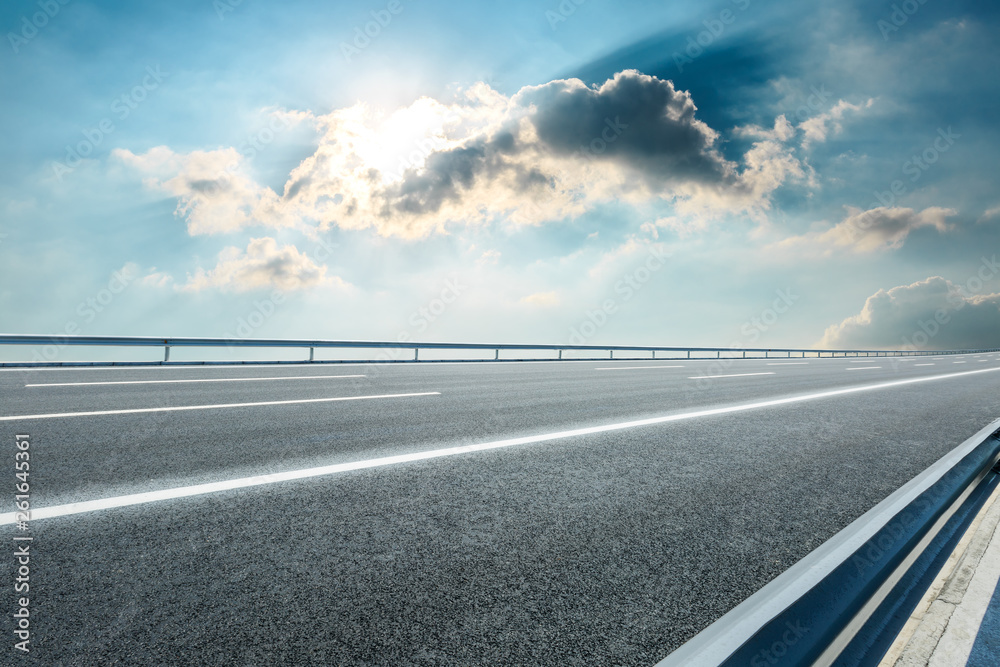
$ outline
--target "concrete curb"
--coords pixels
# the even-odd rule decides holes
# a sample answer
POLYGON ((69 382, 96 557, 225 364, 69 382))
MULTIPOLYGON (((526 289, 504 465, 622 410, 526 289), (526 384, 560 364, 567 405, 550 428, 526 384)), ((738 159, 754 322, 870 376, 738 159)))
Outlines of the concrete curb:
POLYGON ((1000 576, 1000 501, 1000 486, 998 486, 978 514, 881 662, 879 667, 925 667, 939 665, 958 666, 966 663, 987 606, 1000 576))

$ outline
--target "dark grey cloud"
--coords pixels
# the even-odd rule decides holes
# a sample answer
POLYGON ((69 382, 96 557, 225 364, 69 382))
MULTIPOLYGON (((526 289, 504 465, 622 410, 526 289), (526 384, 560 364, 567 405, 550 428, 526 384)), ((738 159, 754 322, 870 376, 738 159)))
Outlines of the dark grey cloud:
POLYGON ((472 189, 478 179, 493 179, 508 173, 521 192, 551 184, 551 178, 534 167, 523 165, 512 159, 524 147, 519 145, 513 132, 504 129, 488 139, 478 138, 461 147, 435 152, 429 155, 421 170, 408 169, 402 181, 387 187, 381 195, 383 202, 380 213, 384 218, 399 212, 419 215, 438 211, 446 201, 461 201, 464 191, 472 189))
POLYGON ((538 108, 530 118, 541 143, 560 155, 578 154, 596 159, 611 159, 660 178, 718 182, 730 176, 731 169, 715 148, 716 132, 695 117, 697 109, 689 93, 675 89, 674 83, 631 70, 619 73, 599 87, 585 86, 578 80, 559 80, 523 90, 513 99, 518 104, 538 108))

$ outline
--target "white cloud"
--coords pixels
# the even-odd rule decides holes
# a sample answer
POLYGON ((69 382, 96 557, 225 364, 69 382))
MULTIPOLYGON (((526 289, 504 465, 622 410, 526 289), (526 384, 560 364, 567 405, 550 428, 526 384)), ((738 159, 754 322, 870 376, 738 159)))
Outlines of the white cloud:
POLYGON ((879 207, 865 211, 847 206, 848 216, 843 220, 828 230, 787 238, 777 246, 795 249, 814 249, 827 254, 841 247, 861 254, 900 248, 911 232, 924 227, 932 227, 942 234, 949 231, 954 227, 946 220, 958 214, 956 210, 937 207, 931 207, 918 212, 911 208, 893 207, 879 207))
POLYGON ((157 271, 155 267, 153 267, 146 276, 144 276, 140 282, 142 285, 147 287, 162 288, 168 287, 174 280, 173 276, 165 272, 157 271))
POLYGON ((839 134, 843 129, 843 120, 847 112, 859 113, 872 107, 875 99, 869 99, 863 104, 854 104, 841 100, 828 111, 808 119, 799 124, 799 129, 805 134, 801 145, 804 149, 809 148, 814 143, 824 143, 831 134, 839 134))
POLYGON ((524 297, 519 301, 528 305, 542 307, 550 307, 558 305, 560 301, 557 292, 552 291, 548 292, 535 293, 524 297))
POLYGON ((827 329, 817 346, 834 349, 857 348, 898 349, 927 348, 932 349, 974 349, 998 347, 1000 326, 1000 293, 979 294, 969 288, 988 289, 988 281, 996 278, 998 269, 995 256, 988 271, 982 270, 963 287, 937 276, 911 284, 879 291, 867 299, 860 312, 827 329))
POLYGON ((996 206, 984 212, 977 222, 977 223, 981 223, 989 221, 994 219, 1000 216, 1000 206, 996 206))
POLYGON ((791 125, 781 116, 738 164, 725 159, 718 148, 719 134, 696 117, 696 108, 690 94, 675 89, 672 83, 631 70, 620 73, 600 86, 588 86, 575 78, 526 87, 509 98, 480 82, 450 105, 426 97, 388 114, 361 104, 312 118, 323 133, 316 151, 291 172, 281 194, 259 185, 244 173, 244 160, 234 148, 178 154, 163 146, 138 156, 126 150, 115 150, 115 157, 145 175, 147 185, 178 196, 177 214, 186 217, 191 234, 223 232, 258 224, 277 228, 301 225, 355 229, 373 228, 380 234, 414 238, 446 231, 448 226, 473 225, 499 220, 532 225, 579 215, 604 201, 639 204, 654 200, 675 204, 680 212, 711 220, 723 213, 768 210, 772 192, 788 181, 804 178, 803 166, 781 142, 790 137, 791 125))
POLYGON ((734 133, 738 136, 761 139, 780 142, 785 142, 792 138, 795 133, 795 129, 791 122, 787 120, 786 116, 783 114, 776 118, 773 129, 768 130, 756 125, 742 126, 735 128, 734 133))
POLYGON ((311 259, 292 245, 279 246, 273 238, 265 237, 251 239, 246 251, 233 247, 227 247, 219 255, 217 265, 211 270, 198 269, 180 289, 184 291, 198 291, 213 288, 229 291, 241 292, 259 289, 297 290, 320 286, 333 286, 346 289, 350 285, 338 277, 326 277, 327 267, 315 264, 311 259))
POLYGON ((475 262, 480 265, 497 264, 501 256, 501 252, 494 249, 490 249, 482 253, 480 257, 475 262))
POLYGON ((187 218, 188 232, 193 235, 236 231, 267 218, 269 226, 285 226, 285 222, 279 217, 272 214, 278 199, 273 191, 256 183, 242 171, 244 157, 233 148, 177 154, 166 146, 151 148, 146 154, 137 155, 125 149, 114 149, 111 156, 145 175, 144 182, 150 188, 166 192, 178 198, 176 214, 187 218))

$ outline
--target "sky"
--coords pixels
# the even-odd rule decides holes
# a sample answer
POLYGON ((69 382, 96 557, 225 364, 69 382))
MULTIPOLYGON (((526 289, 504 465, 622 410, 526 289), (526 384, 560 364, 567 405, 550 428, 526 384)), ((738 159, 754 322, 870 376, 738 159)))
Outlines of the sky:
POLYGON ((160 3, 12 0, 0 6, 0 128, 0 333, 298 338, 513 343, 908 349, 996 348, 1000 326, 1000 195, 997 191, 1000 9, 994 3, 957 0, 770 2, 763 0, 678 2, 376 0, 356 3, 194 0, 160 3))

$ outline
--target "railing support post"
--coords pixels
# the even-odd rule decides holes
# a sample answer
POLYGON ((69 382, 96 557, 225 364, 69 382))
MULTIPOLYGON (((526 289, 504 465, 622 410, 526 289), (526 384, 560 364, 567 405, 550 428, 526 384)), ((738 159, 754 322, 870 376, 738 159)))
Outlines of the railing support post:
POLYGON ((498 347, 495 351, 495 361, 498 361, 499 359, 499 349, 498 347))
POLYGON ((163 358, 164 363, 168 362, 169 361, 170 353, 170 347, 168 344, 165 348, 164 359, 163 358))
POLYGON ((560 361, 563 357, 563 350, 558 350, 558 359, 560 359, 560 361))
POLYGON ((414 361, 419 361, 419 348, 414 348, 414 361))
POLYGON ((310 363, 314 362, 314 347, 310 347, 309 350, 309 361, 310 363))
POLYGON ((612 359, 614 358, 613 354, 614 352, 613 348, 612 350, 609 350, 609 358, 612 359))
POLYGON ((689 349, 687 352, 687 359, 690 359, 691 357, 691 352, 689 349))
POLYGON ((746 359, 746 351, 744 350, 742 354, 742 358, 746 359))

